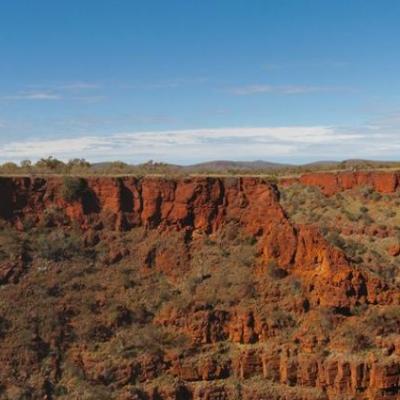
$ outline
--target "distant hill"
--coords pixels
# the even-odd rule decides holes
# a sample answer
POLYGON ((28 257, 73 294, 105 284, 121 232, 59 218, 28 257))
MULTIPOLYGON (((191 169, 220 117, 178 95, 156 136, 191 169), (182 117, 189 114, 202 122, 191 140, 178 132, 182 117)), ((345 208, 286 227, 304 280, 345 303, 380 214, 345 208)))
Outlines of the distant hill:
POLYGON ((217 161, 212 161, 185 166, 184 169, 192 171, 210 171, 233 170, 245 170, 268 169, 277 169, 290 167, 294 167, 295 165, 271 162, 259 160, 253 161, 237 161, 219 160, 215 160, 217 161))
POLYGON ((187 165, 182 165, 153 161, 137 164, 115 161, 96 162, 91 164, 84 160, 71 160, 67 163, 50 157, 46 159, 39 160, 36 164, 26 163, 20 165, 11 162, 0 164, 0 175, 42 174, 95 175, 186 175, 195 174, 226 175, 266 175, 283 176, 296 175, 309 172, 329 171, 385 169, 400 168, 400 162, 392 161, 380 161, 356 159, 337 161, 324 160, 301 164, 280 163, 261 160, 249 161, 217 160, 187 165))

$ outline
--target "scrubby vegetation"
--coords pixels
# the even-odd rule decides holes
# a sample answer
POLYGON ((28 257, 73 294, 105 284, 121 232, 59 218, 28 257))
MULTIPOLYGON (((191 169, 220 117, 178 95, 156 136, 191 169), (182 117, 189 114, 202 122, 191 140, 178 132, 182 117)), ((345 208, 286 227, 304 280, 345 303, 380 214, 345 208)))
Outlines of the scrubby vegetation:
POLYGON ((344 171, 388 169, 400 168, 400 162, 383 162, 356 160, 328 163, 315 163, 302 165, 266 164, 258 162, 252 163, 228 161, 213 161, 205 163, 186 166, 150 161, 140 164, 130 164, 119 161, 96 163, 91 163, 83 159, 73 159, 65 162, 52 157, 47 157, 34 162, 25 159, 19 163, 11 162, 6 162, 0 165, 0 175, 45 175, 49 174, 81 176, 88 175, 157 175, 180 176, 195 174, 200 175, 265 175, 273 182, 280 176, 286 176, 297 175, 309 172, 328 171, 344 171))
MULTIPOLYGON (((103 230, 98 233, 85 233, 77 228, 65 227, 65 217, 62 210, 52 209, 47 212, 46 221, 34 224, 27 223, 21 232, 5 222, 0 229, 1 249, 7 249, 7 253, 1 254, 4 260, 18 259, 25 253, 24 268, 12 279, 30 284, 29 291, 16 291, 11 281, 3 282, 2 297, 8 302, 0 302, 0 340, 7 340, 3 352, 10 351, 9 357, 16 361, 19 357, 16 347, 29 349, 28 357, 38 367, 28 372, 34 376, 40 376, 40 370, 58 359, 63 373, 50 390, 53 396, 63 398, 76 398, 82 390, 109 399, 115 387, 116 372, 129 362, 139 366, 144 362, 154 362, 155 371, 162 367, 166 354, 175 353, 194 363, 209 359, 202 354, 206 350, 193 345, 189 330, 173 328, 170 324, 174 319, 163 322, 165 313, 174 312, 179 319, 192 315, 187 322, 190 326, 206 309, 222 316, 235 309, 240 313, 251 308, 275 336, 285 337, 289 343, 300 316, 270 303, 278 291, 289 295, 302 292, 300 286, 290 277, 276 271, 258 281, 251 272, 256 268, 266 268, 257 262, 257 239, 245 233, 238 222, 234 221, 224 226, 216 236, 205 235, 186 247, 184 235, 178 232, 160 236, 156 231, 147 232, 141 227, 117 234, 112 230, 103 230), (78 344, 85 347, 85 363, 93 362, 94 368, 83 367, 69 358, 63 359, 66 351, 75 351, 78 344), (167 253, 168 265, 160 264, 157 260, 167 253), (174 277, 175 268, 180 274, 185 271, 185 279, 174 277), (101 235, 101 241, 93 240, 91 235, 101 235), (14 309, 27 311, 15 313, 14 309), (121 257, 113 257, 121 251, 121 257), (9 335, 11 325, 14 333, 9 335), (181 263, 178 268, 173 263, 181 263)), ((226 363, 236 349, 224 349, 230 342, 221 341, 219 351, 209 349, 215 362, 226 363)), ((140 374, 131 381, 137 388, 140 383, 140 374)), ((175 376, 166 374, 163 379, 174 381, 175 376)), ((19 393, 32 393, 27 385, 19 393)), ((15 379, 22 382, 22 369, 15 379)), ((278 268, 271 263, 270 270, 278 268)))
POLYGON ((393 257, 390 253, 390 247, 399 243, 400 239, 398 226, 400 225, 400 215, 397 211, 400 203, 400 196, 399 192, 392 194, 383 195, 366 186, 340 193, 330 197, 324 196, 317 187, 307 187, 297 184, 285 188, 281 186, 281 201, 290 218, 296 223, 316 225, 329 242, 345 252, 349 258, 356 264, 361 264, 391 282, 400 280, 400 261, 398 257, 393 257))
MULTIPOLYGON (((299 392, 311 400, 324 399, 325 391, 316 386, 319 366, 337 368, 344 365, 355 370, 361 360, 395 361, 400 324, 399 305, 367 299, 364 295, 343 307, 341 301, 354 297, 353 276, 359 270, 386 289, 398 289, 400 261, 387 250, 400 240, 398 207, 400 199, 398 194, 382 195, 367 188, 354 189, 328 197, 315 188, 293 185, 280 189, 280 203, 292 222, 317 226, 329 244, 345 253, 351 264, 341 299, 333 298, 337 303, 322 303, 324 287, 315 288, 313 279, 323 277, 318 254, 311 259, 315 269, 307 275, 308 265, 300 265, 295 272, 292 260, 282 266, 278 255, 265 257, 263 236, 245 226, 240 218, 226 218, 215 230, 197 229, 169 223, 153 228, 132 221, 128 228, 117 220, 132 215, 96 209, 81 226, 56 201, 36 216, 27 205, 27 215, 18 212, 0 222, 0 354, 4 362, 0 371, 0 382, 8 382, 0 394, 0 399, 117 399, 146 398, 145 392, 162 399, 161 390, 173 388, 175 398, 190 399, 189 385, 198 390, 218 388, 220 383, 240 398, 247 391, 260 391, 260 398, 271 395, 273 400, 299 392)), ((79 210, 80 203, 73 204, 88 192, 84 178, 60 177, 62 190, 53 191, 79 210)), ((332 286, 328 280, 326 289, 337 295, 337 281, 332 286)), ((235 184, 235 178, 228 178, 227 185, 235 184)), ((361 287, 365 282, 361 279, 355 283, 361 287)), ((281 211, 276 199, 277 214, 281 211)))
POLYGON ((80 238, 75 233, 66 234, 61 230, 57 231, 42 233, 37 236, 34 244, 39 255, 43 258, 50 261, 62 261, 76 257, 83 253, 82 244, 80 238))
POLYGON ((63 197, 67 202, 71 202, 79 200, 83 196, 87 189, 87 184, 85 179, 77 177, 64 177, 63 184, 63 194, 62 192, 63 197))

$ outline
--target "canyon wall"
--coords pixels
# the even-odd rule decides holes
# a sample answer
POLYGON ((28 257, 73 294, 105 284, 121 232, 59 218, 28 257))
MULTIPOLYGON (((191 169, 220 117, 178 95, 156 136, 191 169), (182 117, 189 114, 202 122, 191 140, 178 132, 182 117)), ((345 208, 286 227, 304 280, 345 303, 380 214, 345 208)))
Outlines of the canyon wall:
MULTIPOLYGON (((266 263, 272 259, 281 267, 300 276, 315 288, 310 299, 317 304, 344 308, 360 302, 398 302, 397 296, 386 291, 375 278, 366 276, 349 264, 343 253, 327 243, 314 227, 294 226, 287 218, 279 202, 279 193, 276 186, 260 178, 188 178, 177 180, 149 177, 141 179, 104 177, 86 179, 87 187, 76 201, 70 202, 63 198, 63 179, 56 178, 0 178, 0 216, 21 225, 21 217, 30 216, 36 224, 54 206, 64 210, 70 219, 86 230, 109 223, 117 230, 128 230, 139 225, 151 229, 166 230, 171 229, 187 231, 189 237, 200 231, 209 234, 216 231, 222 225, 230 221, 238 222, 248 233, 259 238, 261 256, 266 263)), ((331 182, 355 182, 358 186, 365 182, 375 182, 376 187, 382 190, 396 189, 397 174, 361 175, 319 175, 299 177, 299 181, 306 184, 319 185, 328 193, 332 194, 331 182), (383 176, 383 181, 378 183, 378 177, 383 176), (392 186, 387 186, 387 182, 393 182, 392 186)))
MULTIPOLYGON (((272 262, 287 274, 300 280, 305 292, 298 307, 304 314, 310 309, 329 308, 339 315, 348 316, 355 307, 372 305, 377 306, 399 306, 400 292, 358 265, 353 265, 343 252, 326 241, 316 227, 296 225, 289 220, 279 202, 280 195, 276 186, 260 178, 215 178, 199 177, 176 179, 166 179, 158 177, 91 177, 85 179, 85 187, 73 201, 65 199, 63 192, 65 183, 61 177, 42 177, 8 178, 0 178, 0 217, 22 232, 28 219, 32 226, 42 224, 48 213, 55 208, 64 210, 69 221, 55 222, 61 227, 77 224, 84 235, 105 229, 115 232, 126 232, 139 227, 162 236, 183 231, 185 246, 196 241, 199 235, 214 236, 224 225, 234 222, 256 241, 258 261, 252 272, 259 277, 266 275, 266 265, 272 262)), ((163 356, 145 358, 135 365, 120 365, 113 373, 113 384, 131 382, 133 374, 140 382, 151 382, 163 371, 167 371, 178 379, 179 384, 169 389, 160 385, 155 389, 122 395, 117 399, 244 399, 253 400, 265 398, 310 400, 315 399, 398 399, 400 384, 400 342, 382 343, 382 349, 389 349, 389 357, 383 360, 371 355, 352 356, 315 354, 315 343, 324 338, 298 335, 294 344, 269 350, 265 346, 279 329, 266 322, 250 307, 246 310, 213 310, 199 307, 187 313, 171 308, 162 310, 154 319, 155 323, 167 329, 187 335, 195 346, 216 346, 223 342, 239 345, 239 350, 225 361, 211 358, 200 363, 186 362, 184 357, 163 356), (262 393, 246 383, 250 379, 265 380, 267 386, 275 387, 277 395, 262 393), (234 389, 229 381, 237 378, 243 387, 234 389)), ((400 173, 357 172, 332 174, 307 174, 293 180, 282 180, 283 186, 295 183, 317 186, 327 195, 360 186, 370 186, 381 193, 392 193, 399 189, 400 173)), ((164 274, 175 282, 184 278, 185 270, 181 270, 175 254, 154 254, 150 249, 143 259, 148 263, 156 263, 164 274)), ((87 350, 79 348, 72 357, 81 367, 88 379, 94 382, 104 382, 104 365, 99 361, 93 360, 87 350)), ((11 273, 9 261, 0 263, 0 274, 11 273)), ((41 398, 52 399, 51 394, 41 398)))

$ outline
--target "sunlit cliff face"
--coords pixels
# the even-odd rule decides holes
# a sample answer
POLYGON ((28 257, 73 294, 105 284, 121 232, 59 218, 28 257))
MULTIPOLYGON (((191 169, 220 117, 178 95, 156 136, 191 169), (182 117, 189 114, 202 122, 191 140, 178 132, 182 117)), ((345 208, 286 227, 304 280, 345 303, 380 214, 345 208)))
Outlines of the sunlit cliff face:
POLYGON ((160 178, 156 177, 36 178, 0 178, 0 384, 0 398, 9 399, 110 399, 334 399, 349 396, 358 399, 397 399, 400 381, 399 294, 397 271, 400 239, 396 230, 400 176, 397 172, 313 174, 273 183, 257 178, 160 178), (381 272, 385 270, 395 271, 390 275, 381 272))

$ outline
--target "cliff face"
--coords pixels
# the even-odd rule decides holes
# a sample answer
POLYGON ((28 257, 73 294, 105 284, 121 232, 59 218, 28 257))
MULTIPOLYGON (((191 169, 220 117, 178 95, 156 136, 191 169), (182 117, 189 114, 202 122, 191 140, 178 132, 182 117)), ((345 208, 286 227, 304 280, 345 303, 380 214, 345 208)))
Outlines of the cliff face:
MULTIPOLYGON (((83 189, 71 200, 65 200, 63 179, 55 178, 0 178, 0 215, 5 236, 19 236, 18 245, 2 242, 4 255, 0 260, 1 307, 0 312, 0 359, 4 366, 0 374, 0 398, 47 398, 79 398, 81 392, 94 393, 92 398, 141 399, 262 399, 332 399, 350 397, 360 399, 398 399, 400 376, 397 317, 388 335, 381 333, 382 339, 367 345, 365 353, 349 354, 340 341, 340 327, 358 322, 356 310, 374 307, 380 310, 398 306, 400 298, 396 286, 350 260, 343 251, 329 243, 315 226, 293 224, 280 204, 280 194, 276 186, 258 178, 190 178, 175 180, 151 177, 87 178, 83 189), (81 237, 82 253, 69 245, 73 231, 81 237), (50 323, 43 314, 47 298, 52 307, 50 323), (24 313, 27 306, 27 320, 13 314, 14 310, 24 313), (185 345, 175 343, 170 336, 184 338, 185 345), (148 329, 163 333, 162 340, 148 329), (53 239, 61 249, 51 249, 53 239), (60 242, 52 233, 63 234, 60 242), (321 315, 329 312, 329 323, 321 315), (107 395, 96 394, 100 387, 107 395)), ((398 174, 307 174, 296 181, 302 184, 318 186, 327 195, 358 186, 370 185, 384 193, 395 193, 400 182, 398 174)))
MULTIPOLYGON (((0 180, 2 199, 1 215, 18 226, 22 223, 21 217, 31 216, 38 223, 48 209, 55 207, 63 209, 70 220, 80 225, 83 230, 89 230, 95 225, 104 227, 106 220, 111 221, 112 229, 127 230, 140 226, 160 231, 185 230, 190 237, 201 232, 212 235, 225 223, 235 220, 249 234, 259 238, 260 258, 265 263, 272 259, 282 268, 312 281, 310 285, 317 286, 312 298, 317 304, 345 307, 364 298, 368 301, 376 301, 375 297, 383 294, 375 292, 374 285, 366 277, 350 266, 342 253, 328 244, 314 227, 296 226, 290 223, 279 203, 279 192, 275 186, 256 178, 197 178, 175 181, 156 178, 94 178, 87 180, 87 188, 79 200, 72 203, 66 202, 62 195, 62 182, 59 178, 41 179, 18 178, 0 180), (353 296, 342 296, 346 292, 353 296)), ((306 177, 299 178, 302 183, 330 186, 320 177, 306 177)))
POLYGON ((400 186, 400 171, 386 172, 364 171, 360 171, 358 172, 319 173, 310 173, 302 175, 297 178, 284 179, 282 183, 288 185, 295 183, 299 183, 306 186, 316 186, 320 188, 323 193, 329 196, 337 193, 357 187, 369 187, 380 193, 394 193, 400 186))

